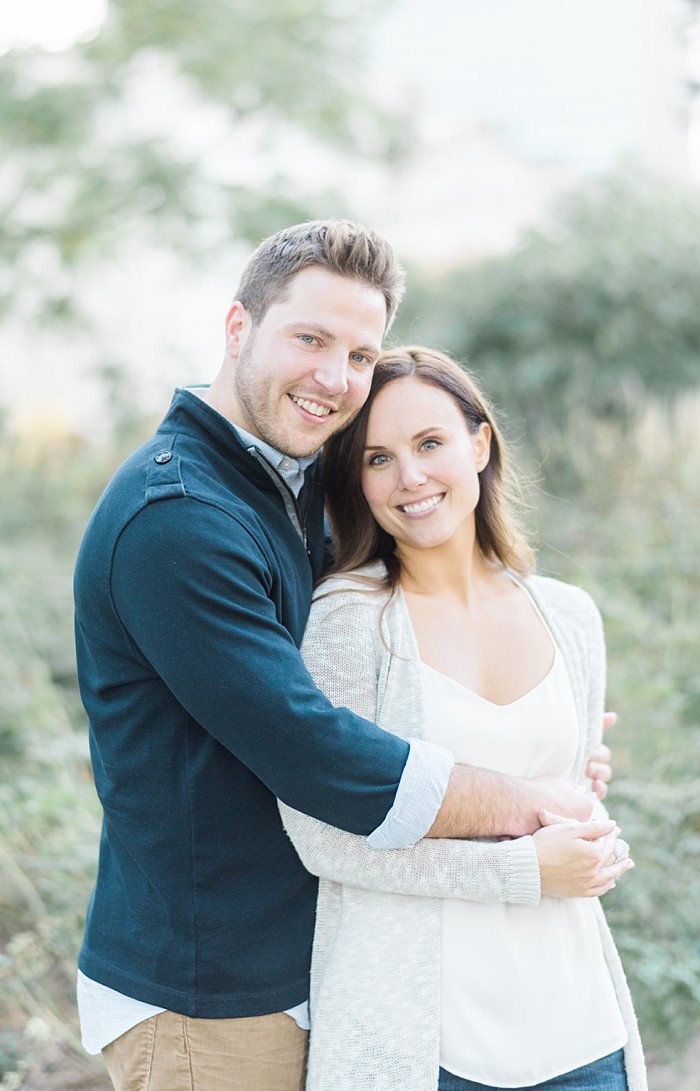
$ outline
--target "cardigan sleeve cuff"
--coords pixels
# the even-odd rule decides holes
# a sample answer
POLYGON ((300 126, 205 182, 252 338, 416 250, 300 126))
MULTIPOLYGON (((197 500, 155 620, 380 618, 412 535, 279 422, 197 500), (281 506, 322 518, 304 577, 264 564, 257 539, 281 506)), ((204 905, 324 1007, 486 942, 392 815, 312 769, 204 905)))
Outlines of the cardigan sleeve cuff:
POLYGON ((417 739, 411 739, 408 757, 399 784, 393 804, 382 823, 366 839, 371 848, 382 849, 408 848, 423 838, 433 824, 444 798, 454 761, 453 755, 442 747, 417 739))

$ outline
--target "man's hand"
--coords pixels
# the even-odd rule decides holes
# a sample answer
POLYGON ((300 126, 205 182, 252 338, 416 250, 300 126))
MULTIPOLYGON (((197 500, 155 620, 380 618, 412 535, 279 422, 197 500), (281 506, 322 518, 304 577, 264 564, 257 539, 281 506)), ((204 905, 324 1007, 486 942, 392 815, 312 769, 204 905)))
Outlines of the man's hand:
MULTIPOLYGON (((541 813, 547 811, 567 819, 583 823, 588 821, 592 817, 593 805, 590 794, 581 787, 570 782, 554 776, 539 776, 532 778, 531 783, 542 801, 537 808, 537 825, 541 824, 541 813)), ((531 828, 525 832, 532 832, 531 828)))
POLYGON ((575 822, 543 810, 539 816, 543 827, 532 836, 539 863, 542 895, 568 898, 601 896, 614 886, 617 878, 635 866, 629 857, 616 859, 615 846, 620 831, 613 821, 601 822, 597 821, 575 822))
MULTIPOLYGON (((611 758, 611 751, 604 743, 593 750, 588 759, 585 770, 585 775, 591 779, 593 791, 600 800, 604 800, 608 790, 608 783, 612 777, 611 758)), ((606 712, 603 719, 603 728, 606 730, 616 725, 617 720, 617 714, 613 712, 606 712)))
POLYGON ((557 777, 545 776, 530 778, 515 777, 458 763, 452 769, 446 794, 435 821, 426 836, 448 838, 505 837, 519 837, 534 833, 541 825, 538 814, 544 809, 581 822, 590 819, 593 807, 591 795, 582 788, 557 777))
MULTIPOLYGON (((569 819, 585 822, 590 818, 593 809, 590 794, 574 784, 555 777, 519 778, 457 763, 453 768, 445 797, 427 838, 518 837, 536 833, 541 824, 537 814, 544 809, 569 819)), ((585 774, 592 779, 594 792, 602 801, 607 791, 607 783, 611 777, 610 750, 603 744, 590 754, 585 774)), ((612 727, 617 719, 616 713, 605 713, 604 728, 612 727)))

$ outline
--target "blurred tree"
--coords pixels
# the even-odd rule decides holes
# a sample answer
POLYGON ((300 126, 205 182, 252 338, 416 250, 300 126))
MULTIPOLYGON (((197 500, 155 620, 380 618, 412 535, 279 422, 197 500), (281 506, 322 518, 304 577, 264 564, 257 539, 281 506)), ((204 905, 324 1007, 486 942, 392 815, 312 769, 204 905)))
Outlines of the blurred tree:
POLYGON ((402 313, 411 317, 410 326, 399 321, 395 336, 420 338, 445 347, 481 375, 496 402, 513 419, 525 418, 525 438, 541 459, 551 449, 553 437, 568 430, 581 414, 616 420, 630 419, 646 392, 669 400, 700 380, 700 206, 696 195, 638 171, 624 170, 568 196, 557 207, 546 227, 526 234, 516 252, 455 271, 427 284, 412 274, 402 313))
POLYGON ((283 133, 299 163, 314 143, 334 143, 372 155, 392 155, 401 146, 397 125, 370 102, 362 87, 367 28, 382 5, 360 0, 349 8, 332 0, 145 0, 110 0, 108 17, 97 37, 56 55, 35 49, 5 54, 0 72, 0 121, 4 150, 0 166, 0 316, 11 304, 46 322, 73 316, 69 273, 85 255, 113 254, 120 239, 131 233, 202 255, 235 237, 257 242, 262 233, 310 214, 291 186, 284 167, 271 156, 263 185, 250 181, 250 160, 265 156, 283 133))

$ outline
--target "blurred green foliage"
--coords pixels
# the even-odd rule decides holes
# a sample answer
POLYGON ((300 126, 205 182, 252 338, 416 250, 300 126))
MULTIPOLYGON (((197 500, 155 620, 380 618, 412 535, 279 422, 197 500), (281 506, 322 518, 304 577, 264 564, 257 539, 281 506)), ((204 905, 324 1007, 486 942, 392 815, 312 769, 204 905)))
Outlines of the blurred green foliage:
MULTIPOLYGON (((698 572, 700 484, 700 438, 695 423, 700 406, 700 395, 694 391, 673 407, 647 399, 632 426, 607 427, 605 440, 595 445, 580 492, 574 503, 549 493, 538 497, 541 569, 586 587, 598 602, 604 616, 608 649, 608 702, 622 717, 610 740, 615 752, 615 778, 608 803, 630 844, 637 867, 604 901, 630 980, 647 1046, 668 1051, 681 1048, 697 1032, 700 1001, 700 682, 697 661, 700 638, 700 576, 698 572)), ((562 440, 562 458, 577 439, 572 436, 562 440)), ((594 435, 600 424, 589 419, 587 429, 594 435)))
POLYGON ((75 958, 85 910, 95 870, 99 811, 90 773, 85 726, 78 695, 72 641, 71 566, 87 514, 97 497, 99 480, 113 465, 76 446, 23 449, 8 435, 3 437, 0 472, 3 494, 2 539, 0 543, 0 732, 0 983, 2 1031, 0 1072, 15 1072, 25 1045, 22 1031, 29 1016, 72 1047, 80 1049, 74 1013, 75 958))

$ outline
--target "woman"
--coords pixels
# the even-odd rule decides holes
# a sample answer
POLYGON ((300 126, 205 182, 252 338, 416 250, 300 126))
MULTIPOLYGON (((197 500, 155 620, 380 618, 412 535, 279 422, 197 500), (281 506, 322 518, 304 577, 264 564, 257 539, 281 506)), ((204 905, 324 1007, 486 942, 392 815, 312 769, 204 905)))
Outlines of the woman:
MULTIPOLYGON (((336 550, 336 574, 318 588, 303 647, 309 669, 330 698, 406 737, 425 737, 452 749, 456 760, 525 776, 554 775, 583 781, 584 758, 599 737, 604 691, 604 648, 599 613, 584 591, 530 574, 533 558, 509 511, 507 457, 491 410, 474 383, 456 364, 437 352, 411 347, 384 353, 377 364, 370 397, 353 424, 328 444, 323 465, 336 550)), ((608 872, 582 877, 576 852, 592 853, 605 863, 613 844, 584 842, 586 824, 552 821, 532 837, 500 842, 423 841, 410 850, 375 852, 362 840, 281 806, 283 819, 305 865, 321 877, 312 973, 312 1033, 307 1087, 312 1091, 471 1091, 496 1088, 644 1091, 646 1082, 637 1026, 622 968, 596 896, 611 886, 608 872)))

